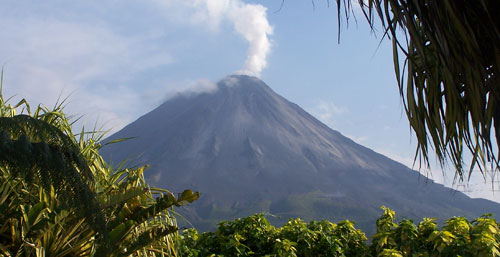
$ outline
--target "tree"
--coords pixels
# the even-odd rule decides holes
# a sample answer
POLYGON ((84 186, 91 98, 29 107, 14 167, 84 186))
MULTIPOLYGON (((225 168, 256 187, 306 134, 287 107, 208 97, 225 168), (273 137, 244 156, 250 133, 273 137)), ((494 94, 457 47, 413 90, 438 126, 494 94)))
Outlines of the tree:
POLYGON ((0 84, 0 256, 176 256, 175 240, 178 228, 170 210, 171 206, 179 206, 197 199, 200 195, 187 189, 177 197, 166 190, 152 188, 145 182, 143 174, 146 167, 112 169, 99 154, 101 133, 81 131, 78 135, 73 134, 71 124, 62 109, 62 103, 51 109, 40 105, 32 112, 28 103, 23 99, 16 105, 12 106, 5 101, 1 93, 2 83, 0 84))
MULTIPOLYGON (((384 35, 392 40, 393 48, 394 66, 400 93, 410 125, 417 138, 417 150, 414 160, 429 167, 429 152, 434 151, 443 167, 450 159, 456 171, 455 178, 461 181, 469 179, 476 166, 482 174, 489 169, 496 172, 500 171, 499 155, 500 143, 500 17, 497 13, 500 8, 500 2, 496 0, 443 0, 439 1, 421 0, 357 0, 372 29, 379 21, 384 29, 384 35), (465 166, 464 155, 467 151, 471 153, 470 167, 465 166)), ((342 6, 347 19, 352 11, 352 3, 348 0, 336 0, 340 24, 342 6)))

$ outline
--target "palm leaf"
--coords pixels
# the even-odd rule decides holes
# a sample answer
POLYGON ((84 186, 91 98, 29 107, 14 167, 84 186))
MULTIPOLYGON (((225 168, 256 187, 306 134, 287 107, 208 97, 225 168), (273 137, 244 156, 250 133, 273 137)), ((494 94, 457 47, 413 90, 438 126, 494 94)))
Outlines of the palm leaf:
MULTIPOLYGON (((445 0, 441 1, 419 0, 359 0, 358 2, 372 28, 380 21, 385 31, 392 39, 395 72, 399 89, 410 126, 417 138, 417 149, 415 157, 429 167, 429 151, 433 150, 443 167, 449 160, 455 168, 457 180, 468 180, 476 167, 483 175, 488 171, 500 171, 500 158, 498 150, 500 146, 500 19, 496 12, 500 9, 500 2, 496 0, 471 1, 465 0, 445 0), (464 163, 464 156, 467 151, 472 155, 472 161, 467 167, 464 163), (405 57, 404 63, 399 63, 401 54, 405 57)), ((351 5, 349 0, 337 0, 338 13, 340 25, 341 9, 350 10, 351 5)), ((351 12, 345 11, 347 20, 351 12)))

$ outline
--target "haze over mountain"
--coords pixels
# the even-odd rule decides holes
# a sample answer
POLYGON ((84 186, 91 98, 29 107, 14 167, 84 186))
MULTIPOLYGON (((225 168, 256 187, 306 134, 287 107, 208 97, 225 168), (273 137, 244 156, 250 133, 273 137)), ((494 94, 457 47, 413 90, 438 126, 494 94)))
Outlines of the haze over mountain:
POLYGON ((179 192, 187 188, 199 191, 203 196, 189 207, 179 209, 194 226, 202 230, 213 228, 218 221, 263 212, 274 214, 273 222, 284 222, 289 217, 300 217, 307 219, 353 220, 369 233, 373 231, 376 219, 381 213, 379 206, 384 205, 396 210, 398 217, 418 219, 425 217, 448 218, 454 216, 464 216, 474 218, 484 213, 500 214, 500 205, 488 200, 470 198, 464 194, 427 180, 416 172, 399 163, 358 144, 322 123, 299 107, 275 93, 262 81, 257 78, 244 75, 232 75, 222 80, 215 91, 191 95, 177 95, 105 140, 130 137, 135 138, 119 143, 106 146, 102 149, 103 156, 115 164, 130 158, 129 165, 151 164, 145 175, 152 185, 179 192))

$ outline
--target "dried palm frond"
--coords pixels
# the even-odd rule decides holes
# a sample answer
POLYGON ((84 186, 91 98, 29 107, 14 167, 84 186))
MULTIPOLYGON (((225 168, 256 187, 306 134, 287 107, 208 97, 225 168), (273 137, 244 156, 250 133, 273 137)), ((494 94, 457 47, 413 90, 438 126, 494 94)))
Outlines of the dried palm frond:
MULTIPOLYGON (((500 172, 499 154, 500 142, 500 46, 500 0, 442 0, 438 1, 422 0, 357 0, 365 16, 372 28, 380 22, 385 30, 385 35, 392 39, 394 63, 399 89, 410 125, 417 138, 417 151, 414 160, 429 167, 429 152, 433 150, 443 167, 450 160, 456 171, 455 178, 461 181, 468 180, 476 166, 483 175, 488 171, 500 172), (468 151, 472 157, 468 168, 464 160, 468 151)), ((352 5, 350 0, 336 0, 340 20, 342 5, 348 18, 352 5)))

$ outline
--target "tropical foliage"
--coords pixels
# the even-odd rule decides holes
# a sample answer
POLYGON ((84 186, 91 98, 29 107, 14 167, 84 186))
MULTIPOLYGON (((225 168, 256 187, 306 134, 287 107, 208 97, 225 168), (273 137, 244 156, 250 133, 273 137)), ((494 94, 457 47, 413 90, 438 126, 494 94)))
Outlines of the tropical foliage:
POLYGON ((99 154, 102 133, 81 131, 78 135, 72 132, 72 124, 62 110, 63 102, 50 109, 40 105, 33 111, 24 99, 15 105, 11 105, 2 97, 0 86, 0 256, 176 256, 175 241, 178 229, 170 208, 174 206, 180 206, 197 199, 200 194, 187 190, 176 197, 166 190, 152 188, 145 182, 143 174, 146 167, 112 169, 99 154))
MULTIPOLYGON (((450 159, 456 169, 456 178, 463 180, 470 177, 471 172, 477 167, 482 173, 488 170, 500 171, 499 155, 500 143, 500 17, 497 13, 500 8, 500 2, 496 0, 471 1, 467 0, 444 0, 440 1, 418 0, 357 0, 369 22, 374 27, 380 22, 385 31, 383 35, 392 38, 394 65, 400 92, 411 127, 417 138, 418 145, 415 160, 419 159, 419 163, 429 165, 429 149, 434 150, 442 166, 450 159), (470 166, 465 166, 464 157, 465 152, 472 152, 470 166)), ((336 0, 340 25, 341 9, 343 5, 347 19, 352 11, 352 4, 350 0, 336 0)))
POLYGON ((192 257, 201 256, 309 256, 391 256, 395 257, 410 256, 416 257, 445 256, 500 256, 500 235, 499 224, 487 214, 470 222, 462 217, 455 217, 448 220, 442 228, 438 229, 435 219, 425 218, 416 225, 411 220, 403 219, 398 224, 394 222, 395 218, 395 212, 382 206, 384 212, 377 221, 377 232, 372 238, 371 244, 367 244, 367 238, 363 232, 356 229, 351 221, 342 221, 337 224, 325 220, 306 223, 299 219, 290 219, 284 226, 277 228, 269 224, 263 214, 258 214, 230 222, 226 221, 219 224, 217 231, 199 234, 195 229, 184 230, 180 242, 179 249, 180 255, 192 257))

